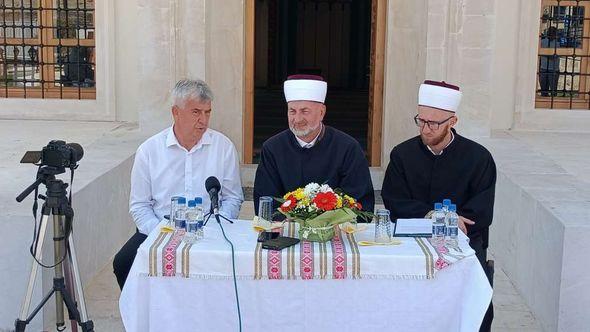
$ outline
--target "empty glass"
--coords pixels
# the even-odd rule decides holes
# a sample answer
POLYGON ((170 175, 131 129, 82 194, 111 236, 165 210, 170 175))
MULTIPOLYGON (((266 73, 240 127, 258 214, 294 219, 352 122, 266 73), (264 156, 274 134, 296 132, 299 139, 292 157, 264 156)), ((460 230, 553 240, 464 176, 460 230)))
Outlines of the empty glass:
POLYGON ((391 242, 391 229, 390 214, 389 210, 385 209, 377 209, 375 215, 375 243, 387 243, 391 242))
POLYGON ((273 198, 269 196, 262 196, 259 200, 258 213, 258 217, 264 219, 268 221, 272 221, 273 209, 273 198))

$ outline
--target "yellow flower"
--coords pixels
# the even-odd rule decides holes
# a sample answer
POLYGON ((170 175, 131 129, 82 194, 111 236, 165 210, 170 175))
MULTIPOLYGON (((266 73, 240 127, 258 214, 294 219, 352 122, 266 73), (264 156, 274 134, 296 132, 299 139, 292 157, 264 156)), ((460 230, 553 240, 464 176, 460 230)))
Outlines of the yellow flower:
POLYGON ((310 200, 307 198, 305 197, 299 201, 298 204, 298 205, 304 207, 302 206, 306 207, 310 205, 310 200))
POLYGON ((292 195, 299 201, 305 198, 304 188, 299 188, 293 191, 289 192, 287 192, 283 197, 283 199, 287 199, 288 197, 292 195))
POLYGON ((305 198, 305 194, 303 188, 299 188, 293 192, 293 194, 297 200, 303 200, 305 198))
POLYGON ((337 195, 337 199, 336 208, 342 208, 342 205, 343 201, 341 196, 339 195, 337 195))
POLYGON ((356 202, 357 201, 353 198, 347 195, 344 196, 344 197, 350 206, 354 205, 356 202))

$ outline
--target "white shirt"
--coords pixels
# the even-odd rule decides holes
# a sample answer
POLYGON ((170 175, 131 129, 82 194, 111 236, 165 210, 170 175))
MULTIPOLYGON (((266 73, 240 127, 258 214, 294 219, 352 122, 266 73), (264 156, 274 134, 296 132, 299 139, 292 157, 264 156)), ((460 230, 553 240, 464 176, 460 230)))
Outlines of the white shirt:
POLYGON ((432 150, 430 146, 427 145, 427 147, 432 154, 435 155, 442 155, 442 154, 447 147, 454 141, 454 135, 452 131, 451 132, 452 137, 450 141, 439 153, 434 153, 436 152, 432 150))
MULTIPOLYGON (((302 140, 299 137, 295 136, 297 141, 302 148, 310 148, 314 146, 320 134, 321 134, 322 130, 320 130, 314 139, 310 142, 309 143, 302 140)), ((323 128, 323 124, 321 124, 322 126, 323 128)))
POLYGON ((210 176, 216 176, 221 184, 221 191, 219 195, 220 213, 229 218, 237 218, 244 198, 241 185, 238 155, 233 143, 224 135, 212 129, 207 129, 198 143, 189 151, 180 145, 171 127, 153 136, 140 145, 137 151, 131 175, 130 212, 140 232, 144 234, 149 234, 163 218, 165 214, 170 214, 170 201, 172 196, 183 196, 190 200, 197 196, 202 197, 204 210, 209 211, 210 201, 209 196, 205 189, 205 180, 210 176))

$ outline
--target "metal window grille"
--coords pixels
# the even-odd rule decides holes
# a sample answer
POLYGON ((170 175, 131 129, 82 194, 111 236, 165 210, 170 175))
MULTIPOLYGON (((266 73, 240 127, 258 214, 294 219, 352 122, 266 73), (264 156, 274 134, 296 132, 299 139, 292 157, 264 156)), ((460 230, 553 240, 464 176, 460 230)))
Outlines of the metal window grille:
POLYGON ((590 0, 543 0, 541 8, 538 58, 537 67, 536 108, 562 109, 590 109, 590 4, 590 0))
POLYGON ((88 99, 95 99, 95 43, 94 0, 0 0, 0 97, 31 98, 88 99))

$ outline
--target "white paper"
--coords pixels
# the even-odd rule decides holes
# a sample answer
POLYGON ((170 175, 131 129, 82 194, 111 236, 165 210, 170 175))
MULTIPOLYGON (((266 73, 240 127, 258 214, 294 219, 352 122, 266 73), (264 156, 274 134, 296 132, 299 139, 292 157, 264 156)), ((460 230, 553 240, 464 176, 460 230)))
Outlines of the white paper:
POLYGON ((432 234, 432 219, 417 218, 415 219, 397 219, 397 224, 395 228, 395 235, 414 234, 432 234))

